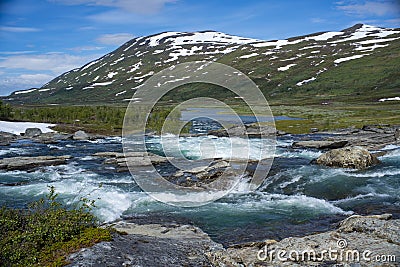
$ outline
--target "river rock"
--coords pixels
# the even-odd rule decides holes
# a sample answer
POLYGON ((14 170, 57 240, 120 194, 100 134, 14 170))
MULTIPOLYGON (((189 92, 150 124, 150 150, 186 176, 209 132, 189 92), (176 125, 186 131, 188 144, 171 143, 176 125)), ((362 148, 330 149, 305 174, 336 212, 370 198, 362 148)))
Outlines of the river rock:
POLYGON ((331 150, 323 154, 317 158, 315 162, 318 164, 333 167, 349 168, 360 169, 364 169, 373 165, 379 163, 379 160, 367 150, 363 148, 359 147, 346 147, 344 148, 340 148, 331 150))
POLYGON ((222 249, 221 245, 216 243, 206 234, 199 228, 191 225, 182 225, 175 223, 167 223, 159 224, 155 223, 147 224, 139 224, 129 221, 121 221, 116 223, 112 223, 110 226, 116 229, 120 233, 115 233, 112 241, 99 243, 90 248, 83 249, 76 253, 69 256, 70 267, 77 266, 97 266, 101 267, 110 266, 110 267, 117 266, 212 266, 206 254, 206 252, 222 249))
POLYGON ((391 215, 386 215, 358 216, 352 216, 341 222, 336 230, 310 235, 303 237, 292 237, 286 238, 280 241, 268 240, 232 246, 226 249, 212 251, 207 254, 211 262, 215 266, 330 266, 358 266, 362 267, 377 266, 399 266, 400 248, 400 220, 390 220, 391 215), (381 255, 386 256, 386 262, 374 262, 374 257, 381 255), (301 257, 303 251, 310 252, 303 260, 301 257), (283 251, 280 256, 283 260, 279 260, 277 251, 283 251), (366 259, 362 256, 364 252, 368 253, 366 259), (323 251, 332 251, 331 256, 323 251), (313 260, 312 256, 314 252, 317 260, 313 260), (337 256, 342 252, 343 257, 337 256), (292 252, 292 259, 288 256, 292 252), (360 258, 357 261, 357 252, 360 258), (388 256, 392 258, 390 262, 388 256), (300 258, 296 258, 298 254, 300 258), (309 254, 311 258, 307 258, 309 254), (351 255, 355 255, 353 259, 351 255))
POLYGON ((347 145, 348 141, 344 140, 340 140, 342 141, 302 141, 294 142, 292 145, 293 148, 306 148, 325 149, 330 149, 341 148, 347 145))
POLYGON ((32 139, 36 142, 46 144, 55 144, 59 143, 59 141, 72 139, 73 137, 73 135, 54 132, 47 132, 49 133, 44 133, 40 135, 33 138, 32 139))
POLYGON ((394 128, 387 124, 378 124, 376 125, 364 125, 362 128, 363 131, 368 131, 378 133, 384 133, 393 134, 394 132, 394 128))
POLYGON ((89 135, 85 132, 81 130, 77 131, 76 131, 73 136, 74 141, 75 140, 79 140, 84 141, 82 140, 87 140, 89 139, 89 135))
POLYGON ((64 156, 48 156, 26 157, 20 157, 4 158, 0 160, 0 169, 7 170, 7 171, 14 170, 30 170, 34 169, 38 167, 48 166, 52 166, 66 164, 66 161, 72 157, 68 155, 64 156))
POLYGON ((17 140, 18 138, 18 136, 14 134, 0 131, 0 146, 5 146, 10 145, 11 142, 17 140))
POLYGON ((400 137, 399 139, 400 131, 400 125, 376 125, 372 126, 368 125, 360 129, 353 128, 341 129, 333 131, 327 132, 332 135, 328 139, 338 141, 343 140, 347 140, 348 142, 347 146, 358 146, 363 147, 369 150, 379 150, 383 148, 388 145, 395 144, 400 144, 400 137))
POLYGON ((260 125, 253 124, 249 124, 251 125, 239 125, 231 127, 226 130, 227 129, 223 129, 213 130, 208 132, 209 135, 213 135, 219 137, 239 137, 246 136, 246 135, 251 138, 258 138, 264 136, 283 135, 287 133, 281 131, 277 132, 275 128, 275 127, 264 125, 258 126, 260 125))
POLYGON ((110 164, 117 165, 117 172, 125 172, 129 171, 128 166, 130 167, 149 166, 153 164, 155 165, 167 162, 168 158, 164 157, 148 152, 129 152, 125 153, 119 152, 97 152, 92 156, 107 158, 104 160, 104 164, 110 164), (151 160, 144 160, 149 159, 151 160))
POLYGON ((209 160, 202 160, 192 161, 192 165, 195 166, 190 169, 183 170, 179 170, 172 175, 165 178, 172 183, 182 186, 189 187, 201 187, 214 181, 220 177, 223 173, 232 177, 236 177, 238 174, 231 167, 230 163, 227 161, 219 159, 211 159, 211 164, 209 160))
POLYGON ((23 136, 29 138, 35 137, 41 135, 42 133, 41 129, 37 128, 27 128, 25 131, 23 136))

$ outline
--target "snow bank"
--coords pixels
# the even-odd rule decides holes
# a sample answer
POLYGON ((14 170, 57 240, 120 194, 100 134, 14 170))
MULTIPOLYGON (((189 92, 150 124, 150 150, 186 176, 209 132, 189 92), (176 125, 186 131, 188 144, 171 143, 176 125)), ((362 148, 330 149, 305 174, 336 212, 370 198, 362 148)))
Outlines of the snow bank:
POLYGON ((40 128, 43 133, 50 132, 55 132, 47 127, 55 126, 55 124, 40 123, 30 122, 16 122, 0 121, 0 131, 16 134, 24 133, 27 128, 40 128))

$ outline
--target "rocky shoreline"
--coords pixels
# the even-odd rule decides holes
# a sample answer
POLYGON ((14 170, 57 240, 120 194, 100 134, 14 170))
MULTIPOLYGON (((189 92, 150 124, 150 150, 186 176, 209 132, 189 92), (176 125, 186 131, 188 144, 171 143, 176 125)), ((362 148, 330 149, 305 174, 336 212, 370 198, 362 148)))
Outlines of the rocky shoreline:
POLYGON ((108 224, 103 227, 111 227, 116 230, 112 241, 99 243, 90 248, 86 248, 69 256, 70 267, 81 266, 221 266, 249 267, 254 266, 398 266, 400 262, 400 219, 391 219, 391 214, 360 216, 356 215, 351 216, 340 222, 334 230, 322 233, 313 234, 302 237, 291 237, 280 240, 264 240, 225 247, 214 241, 198 227, 188 224, 182 224, 177 221, 144 223, 136 219, 127 219, 108 224), (280 260, 276 251, 283 251, 280 260), (301 257, 303 252, 307 252, 304 261, 301 257))

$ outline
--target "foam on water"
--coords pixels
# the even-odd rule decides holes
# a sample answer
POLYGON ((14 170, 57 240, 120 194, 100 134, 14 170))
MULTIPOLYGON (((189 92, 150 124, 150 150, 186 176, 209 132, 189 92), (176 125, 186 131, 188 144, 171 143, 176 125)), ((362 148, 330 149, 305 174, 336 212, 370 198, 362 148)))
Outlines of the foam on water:
POLYGON ((361 173, 349 172, 346 173, 348 176, 364 178, 379 178, 387 176, 393 176, 400 175, 400 169, 394 168, 387 168, 385 169, 374 170, 368 171, 370 170, 361 173))
POLYGON ((291 158, 295 158, 297 157, 311 159, 318 158, 324 152, 319 151, 315 151, 306 149, 302 150, 293 150, 289 151, 281 149, 278 149, 276 155, 274 156, 278 157, 291 158))
POLYGON ((88 161, 96 159, 95 157, 91 156, 87 156, 80 158, 80 160, 87 161, 88 161))
POLYGON ((152 148, 156 148, 160 151, 165 151, 170 155, 179 157, 181 153, 186 157, 197 159, 219 158, 228 159, 232 158, 237 159, 252 159, 256 160, 271 157, 273 148, 272 144, 268 140, 252 139, 247 140, 242 138, 236 137, 230 138, 224 137, 218 138, 214 136, 188 137, 179 137, 179 143, 176 142, 176 135, 167 134, 167 135, 160 137, 154 137, 145 142, 149 145, 153 144, 152 148))
POLYGON ((392 150, 385 155, 381 157, 382 159, 391 158, 395 158, 400 157, 400 148, 398 148, 393 150, 392 150))
POLYGON ((25 149, 21 148, 17 148, 11 147, 13 148, 4 148, 6 149, 2 148, 0 150, 0 156, 2 156, 13 153, 16 154, 21 155, 26 154, 29 152, 25 149))
POLYGON ((369 198, 377 198, 375 197, 381 198, 385 198, 391 196, 387 194, 371 193, 373 192, 365 194, 360 194, 353 197, 349 197, 347 198, 334 201, 332 202, 335 204, 340 204, 350 202, 356 200, 364 199, 369 198))
POLYGON ((206 207, 201 208, 224 210, 228 212, 266 212, 271 211, 288 212, 292 212, 293 210, 310 212, 316 214, 352 214, 352 211, 345 211, 331 203, 322 199, 315 198, 303 195, 295 195, 273 194, 262 192, 257 192, 250 194, 237 194, 233 193, 229 195, 217 202, 213 203, 206 207))

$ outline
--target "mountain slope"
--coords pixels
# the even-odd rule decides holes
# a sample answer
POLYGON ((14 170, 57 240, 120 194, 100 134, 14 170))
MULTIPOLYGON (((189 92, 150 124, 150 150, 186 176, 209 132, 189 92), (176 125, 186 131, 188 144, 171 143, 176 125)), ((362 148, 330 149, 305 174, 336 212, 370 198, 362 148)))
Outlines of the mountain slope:
MULTIPOLYGON (((216 61, 235 67, 252 78, 268 98, 285 102, 297 98, 309 98, 327 100, 336 97, 346 97, 350 95, 369 101, 376 101, 380 98, 398 96, 400 84, 400 29, 387 29, 366 25, 359 24, 339 32, 324 32, 283 40, 265 41, 228 35, 224 33, 209 31, 191 33, 167 32, 146 37, 136 38, 126 43, 114 51, 77 69, 72 70, 59 76, 40 88, 14 92, 7 99, 15 103, 40 104, 90 104, 109 103, 126 104, 138 86, 155 73, 170 66, 189 61, 216 61)), ((175 92, 173 100, 178 100, 194 88, 190 87, 175 92)))

